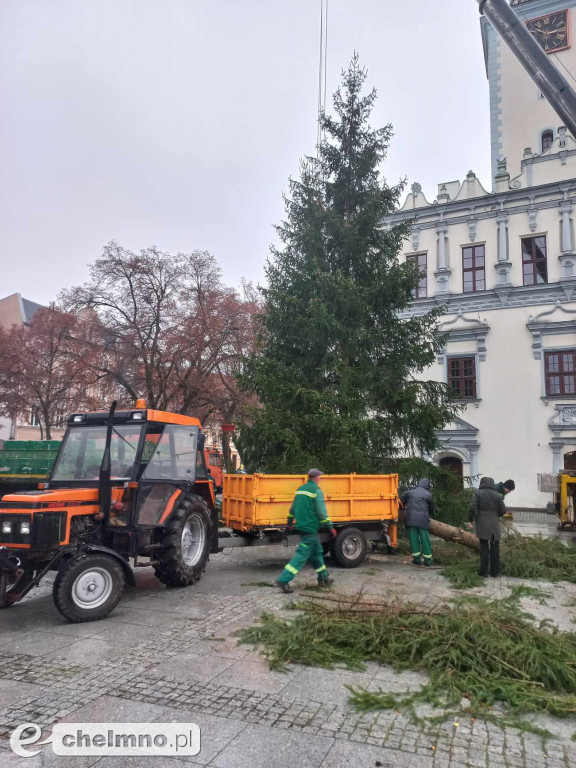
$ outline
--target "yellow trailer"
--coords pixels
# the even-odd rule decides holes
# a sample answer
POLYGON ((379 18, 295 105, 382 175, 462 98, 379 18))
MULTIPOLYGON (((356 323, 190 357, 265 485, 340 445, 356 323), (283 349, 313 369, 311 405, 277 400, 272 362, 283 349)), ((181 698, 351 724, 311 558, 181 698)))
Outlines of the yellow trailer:
MULTIPOLYGON (((368 550, 368 541, 385 541, 392 549, 397 546, 398 496, 398 475, 324 475, 321 479, 321 487, 324 493, 328 512, 339 535, 332 542, 327 534, 321 534, 325 547, 339 564, 345 567, 355 567, 363 561, 368 550)), ((251 543, 268 544, 286 542, 288 538, 284 533, 288 513, 298 487, 309 479, 304 475, 223 475, 222 519, 231 530, 231 536, 220 542, 223 547, 244 546, 251 543)), ((297 537, 289 537, 291 543, 297 543, 297 537)))

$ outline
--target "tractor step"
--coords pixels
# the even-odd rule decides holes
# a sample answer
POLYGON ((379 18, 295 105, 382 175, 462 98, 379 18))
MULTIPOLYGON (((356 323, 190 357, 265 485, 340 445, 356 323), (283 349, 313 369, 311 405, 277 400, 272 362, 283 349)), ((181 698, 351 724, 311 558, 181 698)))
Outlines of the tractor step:
POLYGON ((154 566, 161 564, 159 560, 150 560, 149 562, 143 563, 134 563, 134 568, 142 568, 154 566))

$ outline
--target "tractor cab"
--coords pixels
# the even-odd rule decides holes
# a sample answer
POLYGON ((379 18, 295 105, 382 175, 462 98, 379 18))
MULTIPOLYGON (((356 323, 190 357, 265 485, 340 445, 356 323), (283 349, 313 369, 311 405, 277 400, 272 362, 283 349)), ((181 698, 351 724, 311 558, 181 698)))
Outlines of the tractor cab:
POLYGON ((214 504, 213 484, 209 480, 204 455, 204 439, 198 419, 178 414, 147 409, 143 401, 137 401, 135 410, 116 411, 114 403, 109 412, 71 414, 63 441, 48 481, 37 491, 6 495, 0 503, 0 607, 7 607, 20 599, 50 570, 57 570, 54 592, 56 606, 71 620, 82 621, 100 618, 112 609, 119 598, 117 582, 133 581, 132 567, 152 565, 158 578, 167 584, 183 586, 199 578, 211 551, 217 551, 217 517, 214 504), (86 577, 82 568, 76 573, 73 565, 94 557, 104 559, 92 576, 86 577), (71 568, 79 579, 71 582, 65 576, 71 568), (109 565, 112 573, 103 573, 109 565))

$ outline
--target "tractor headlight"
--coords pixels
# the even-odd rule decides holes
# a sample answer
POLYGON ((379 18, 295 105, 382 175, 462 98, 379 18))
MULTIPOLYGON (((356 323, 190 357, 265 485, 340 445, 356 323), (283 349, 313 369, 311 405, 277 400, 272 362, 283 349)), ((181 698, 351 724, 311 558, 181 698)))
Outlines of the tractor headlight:
POLYGON ((28 535, 30 534, 30 522, 26 521, 25 522, 21 522, 20 526, 20 530, 21 534, 28 535))
POLYGON ((132 419, 135 420, 143 420, 144 418, 144 414, 141 412, 133 412, 131 416, 132 419))
POLYGON ((6 534, 10 534, 12 531, 12 523, 9 521, 4 521, 2 524, 2 533, 6 534))

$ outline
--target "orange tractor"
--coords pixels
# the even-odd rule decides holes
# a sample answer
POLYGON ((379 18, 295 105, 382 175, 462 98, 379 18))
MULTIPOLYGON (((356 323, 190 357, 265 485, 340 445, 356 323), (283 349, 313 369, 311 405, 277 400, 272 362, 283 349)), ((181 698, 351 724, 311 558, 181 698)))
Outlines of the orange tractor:
POLYGON ((72 414, 49 480, 38 490, 5 495, 0 503, 0 608, 6 608, 20 600, 51 570, 57 572, 52 593, 58 610, 74 623, 104 618, 117 605, 126 582, 133 583, 133 567, 153 566, 157 577, 166 585, 185 586, 200 578, 211 553, 218 551, 218 521, 214 501, 214 491, 205 462, 204 439, 198 419, 150 409, 140 399, 133 410, 117 411, 115 402, 109 412, 72 414))

